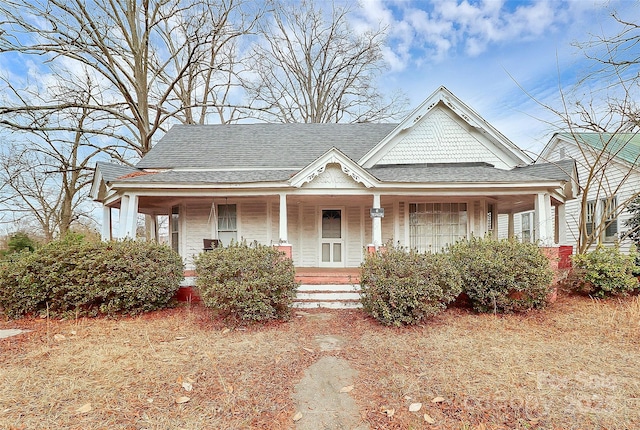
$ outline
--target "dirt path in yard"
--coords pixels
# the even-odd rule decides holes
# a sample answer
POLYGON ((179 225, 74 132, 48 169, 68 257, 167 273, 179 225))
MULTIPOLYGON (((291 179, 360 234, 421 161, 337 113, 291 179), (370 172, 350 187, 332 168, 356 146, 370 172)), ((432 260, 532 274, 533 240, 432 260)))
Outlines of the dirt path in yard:
MULTIPOLYGON (((296 424, 296 430, 368 430, 368 425, 362 421, 357 405, 349 393, 354 387, 354 380, 357 373, 350 365, 347 360, 337 356, 325 355, 313 364, 306 370, 303 378, 295 387, 294 399, 297 407, 296 424)), ((315 342, 321 352, 332 351, 339 351, 345 343, 344 338, 327 334, 315 337, 315 342)), ((316 319, 333 318, 332 314, 310 314, 303 312, 299 312, 303 317, 316 319)))

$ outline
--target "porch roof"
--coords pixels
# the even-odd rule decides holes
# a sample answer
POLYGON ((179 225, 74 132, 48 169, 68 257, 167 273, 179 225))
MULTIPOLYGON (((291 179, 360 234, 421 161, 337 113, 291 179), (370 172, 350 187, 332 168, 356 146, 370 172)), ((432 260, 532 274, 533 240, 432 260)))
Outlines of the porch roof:
MULTIPOLYGON (((527 183, 545 181, 570 181, 574 160, 564 160, 558 163, 549 163, 515 168, 511 170, 498 169, 486 164, 478 163, 403 165, 388 165, 364 169, 381 182, 394 183, 422 183, 426 184, 441 183, 527 183)), ((128 168, 120 170, 104 163, 100 163, 100 170, 109 172, 109 178, 103 173, 108 182, 116 181, 121 183, 166 185, 177 184, 207 184, 216 185, 266 182, 281 183, 286 182, 300 170, 293 169, 257 169, 253 170, 241 169, 209 170, 173 170, 150 172, 128 168), (118 173, 123 173, 118 177, 112 177, 118 173)))

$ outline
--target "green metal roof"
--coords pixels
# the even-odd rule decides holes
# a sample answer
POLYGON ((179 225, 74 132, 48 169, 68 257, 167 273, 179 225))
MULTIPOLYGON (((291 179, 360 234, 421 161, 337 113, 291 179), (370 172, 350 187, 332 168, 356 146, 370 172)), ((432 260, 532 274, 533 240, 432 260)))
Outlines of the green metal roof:
POLYGON ((640 134, 632 133, 618 133, 614 134, 610 133, 559 133, 559 136, 566 140, 577 141, 587 145, 598 151, 606 150, 610 154, 615 156, 633 165, 640 166, 640 134))

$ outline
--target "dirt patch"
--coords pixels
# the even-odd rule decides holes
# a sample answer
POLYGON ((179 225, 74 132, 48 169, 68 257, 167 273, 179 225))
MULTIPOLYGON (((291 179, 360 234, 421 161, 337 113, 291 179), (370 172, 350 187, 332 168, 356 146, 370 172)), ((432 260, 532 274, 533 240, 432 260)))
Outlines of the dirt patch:
POLYGON ((363 430, 369 428, 361 419, 357 405, 349 393, 353 386, 356 373, 346 360, 338 357, 328 356, 321 358, 307 369, 303 378, 296 386, 294 397, 298 411, 303 415, 296 425, 296 430, 315 430, 319 429, 326 430, 351 429, 363 430))

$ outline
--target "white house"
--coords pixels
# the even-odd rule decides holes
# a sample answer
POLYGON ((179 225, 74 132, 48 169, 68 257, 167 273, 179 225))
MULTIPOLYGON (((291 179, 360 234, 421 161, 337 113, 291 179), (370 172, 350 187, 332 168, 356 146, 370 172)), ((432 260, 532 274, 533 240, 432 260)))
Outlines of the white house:
POLYGON ((498 232, 498 215, 503 213, 509 234, 514 235, 514 214, 532 210, 539 221, 534 237, 546 245, 562 244, 567 240, 564 229, 565 205, 577 196, 575 163, 570 158, 552 163, 537 163, 444 87, 440 87, 399 124, 259 124, 174 126, 134 168, 98 162, 91 192, 93 198, 104 205, 103 239, 135 236, 137 214, 169 217, 170 243, 184 258, 188 268, 193 268, 192 257, 203 251, 204 239, 216 239, 226 246, 232 239, 276 245, 290 253, 296 267, 359 267, 367 246, 379 246, 389 241, 421 250, 437 251, 458 239, 498 232), (119 232, 113 232, 111 219, 119 215, 119 232))
MULTIPOLYGON (((628 202, 640 194, 640 137, 635 133, 558 133, 553 135, 536 162, 541 164, 556 163, 564 163, 568 159, 575 159, 581 192, 580 198, 566 202, 566 243, 576 248, 580 240, 584 241, 579 230, 579 221, 581 216, 585 217, 584 223, 586 230, 583 235, 596 236, 592 247, 600 243, 607 245, 619 242, 623 251, 627 251, 632 242, 624 238, 625 222, 630 216, 626 209, 628 202)), ((522 213, 521 217, 528 216, 522 213)))

